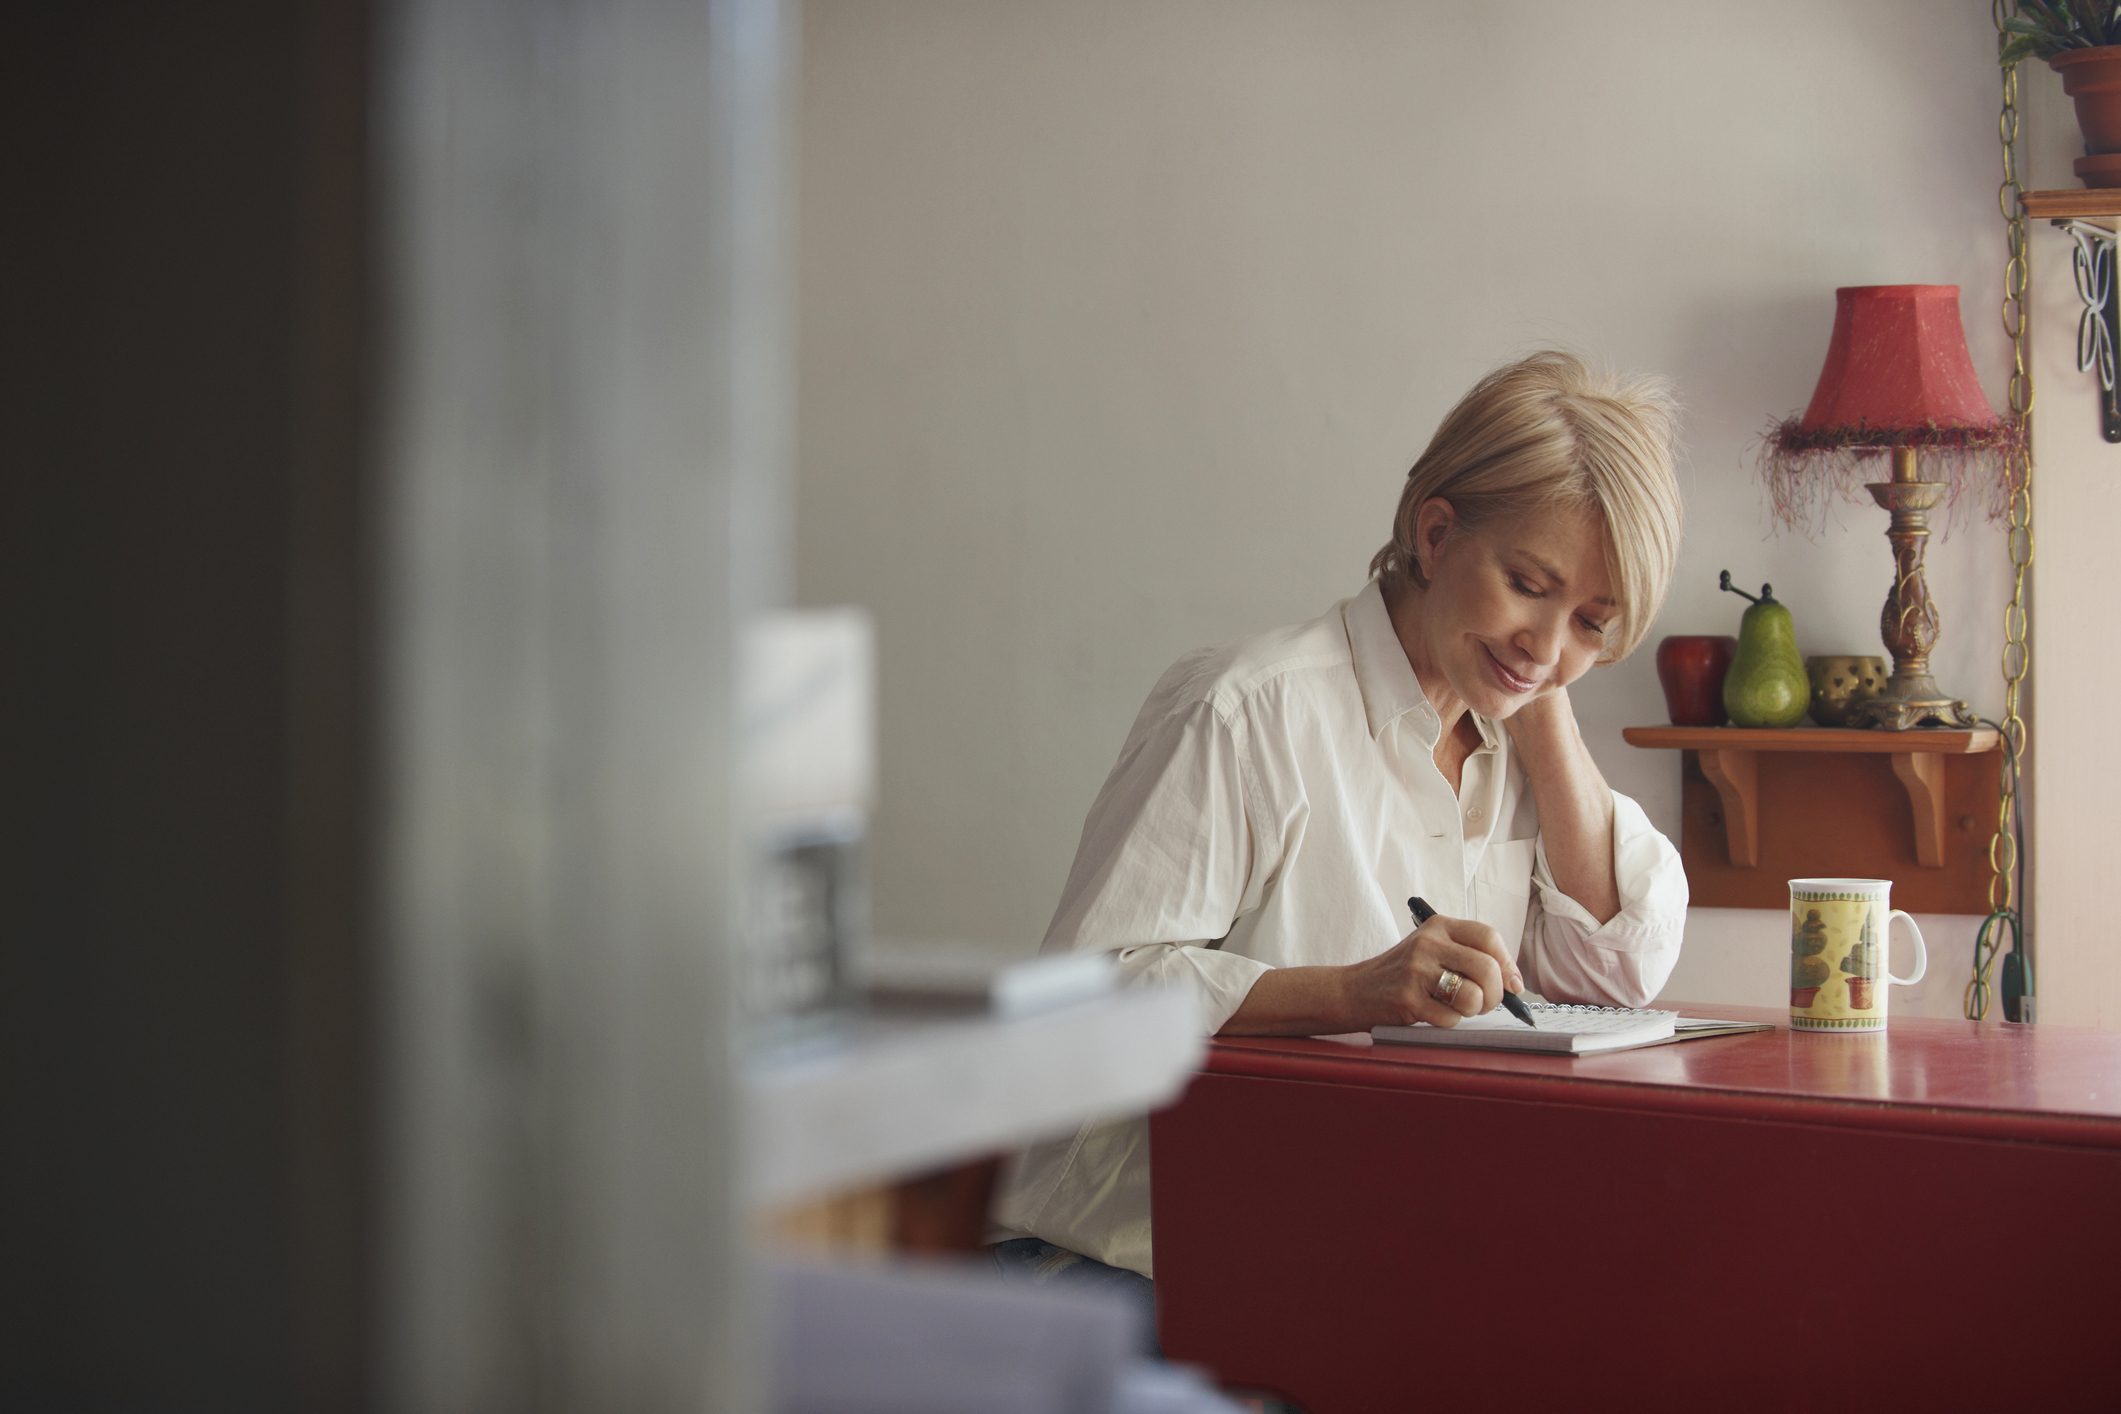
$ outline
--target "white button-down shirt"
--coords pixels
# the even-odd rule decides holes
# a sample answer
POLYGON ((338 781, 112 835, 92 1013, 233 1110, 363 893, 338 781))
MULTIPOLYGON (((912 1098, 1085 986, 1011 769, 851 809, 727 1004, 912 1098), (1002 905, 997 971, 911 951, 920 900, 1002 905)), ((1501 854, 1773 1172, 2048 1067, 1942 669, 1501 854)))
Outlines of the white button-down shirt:
MULTIPOLYGON (((1405 901, 1418 893, 1440 913, 1496 926, 1534 993, 1553 999, 1639 1007, 1656 995, 1676 963, 1689 892, 1677 853, 1630 798, 1614 793, 1614 863, 1623 909, 1603 925, 1552 882, 1528 780, 1505 731, 1473 714, 1483 744, 1466 759, 1457 795, 1433 760, 1442 722, 1423 695, 1374 582, 1315 621, 1182 657, 1153 689, 1087 818, 1075 862, 1041 950, 1108 949, 1127 978, 1178 982, 1197 987, 1211 1033, 1233 1015, 1258 977, 1274 966, 1354 964, 1388 949, 1414 928, 1405 901)), ((1018 1157, 996 1210, 999 1223, 1117 1266, 1151 1272, 1146 1120, 1089 1126, 1018 1157)))

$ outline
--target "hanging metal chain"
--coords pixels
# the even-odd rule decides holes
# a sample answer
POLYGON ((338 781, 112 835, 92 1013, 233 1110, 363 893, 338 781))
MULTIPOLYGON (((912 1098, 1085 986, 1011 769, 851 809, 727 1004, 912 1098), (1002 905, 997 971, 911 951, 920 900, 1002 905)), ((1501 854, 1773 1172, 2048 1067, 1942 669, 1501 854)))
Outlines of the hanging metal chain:
MULTIPOLYGON (((2017 161, 2019 132, 2017 63, 2002 67, 2002 102, 1999 126, 2003 166, 1998 202, 2007 225, 2007 258, 2001 314, 2003 327, 2012 344, 2013 363, 2008 392, 2010 411, 2024 433, 2019 447, 2008 454, 2004 470, 2008 501, 2008 548, 2014 588, 2004 615, 2005 643, 2001 659, 2005 688, 2001 734, 2006 757, 2001 777, 1997 828, 1990 845, 1990 914, 1977 936, 1973 972, 1965 996, 1965 1016, 1976 1020, 1986 1017, 1991 999, 1989 976, 2003 929, 2009 929, 2012 953, 2023 963, 2019 789, 2028 728, 2021 713, 2023 685, 2030 665, 2030 637, 2026 598, 2028 576, 2033 559, 2031 413, 2034 395, 2030 351, 2027 223, 2017 161)), ((2001 40, 2017 6, 2014 0, 1992 0, 1992 17, 2001 40)))

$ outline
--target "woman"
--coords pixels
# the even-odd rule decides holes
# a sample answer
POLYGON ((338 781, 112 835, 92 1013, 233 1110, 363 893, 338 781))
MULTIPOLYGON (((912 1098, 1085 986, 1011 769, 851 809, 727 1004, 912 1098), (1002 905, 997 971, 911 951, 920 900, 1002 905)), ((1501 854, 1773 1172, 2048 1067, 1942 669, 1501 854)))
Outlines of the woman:
MULTIPOLYGON (((1688 892, 1676 853, 1634 802, 1608 789, 1579 734, 1566 688, 1593 665, 1617 661, 1641 643, 1670 583, 1682 522, 1672 463, 1675 408, 1661 384, 1598 376, 1568 354, 1542 353, 1490 373, 1448 414, 1410 475, 1369 585, 1315 621, 1183 657, 1152 691, 1092 809, 1044 950, 1110 950, 1125 978, 1187 983, 1197 990, 1213 1035, 1313 1035, 1418 1021, 1447 1026, 1495 1008, 1505 986, 1561 1000, 1636 1007, 1655 996, 1676 962, 1688 892), (1405 900, 1417 893, 1440 915, 1410 932, 1405 900)), ((1005 1273, 1136 1285, 1152 1273, 1146 1121, 1094 1126, 1021 1155, 998 1203, 998 1221, 1016 1237, 994 1249, 1005 1273)))

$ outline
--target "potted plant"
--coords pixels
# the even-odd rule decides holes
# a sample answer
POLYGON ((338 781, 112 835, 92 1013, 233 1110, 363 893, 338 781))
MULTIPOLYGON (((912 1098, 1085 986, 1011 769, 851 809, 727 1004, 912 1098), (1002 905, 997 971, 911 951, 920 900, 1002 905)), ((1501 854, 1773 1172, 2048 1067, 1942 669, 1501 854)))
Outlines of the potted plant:
POLYGON ((1867 914, 1860 938, 1840 961, 1840 970, 1849 974, 1847 981, 1851 1009, 1868 1010, 1872 1005, 1872 990, 1878 974, 1878 959, 1875 930, 1871 919, 1867 914))
POLYGON ((2121 186, 2121 5, 2103 0, 2019 0, 2018 12, 2006 21, 1998 56, 2005 66, 2030 58, 2044 59, 2061 75, 2065 93, 2072 98, 2087 154, 2072 165, 2087 187, 2121 186))
POLYGON ((1804 923, 1793 929, 1791 984, 1791 1004, 1793 1008, 1810 1008, 1814 1003, 1819 989, 1831 976, 1828 965, 1820 955, 1827 945, 1827 927, 1818 909, 1810 909, 1804 923))

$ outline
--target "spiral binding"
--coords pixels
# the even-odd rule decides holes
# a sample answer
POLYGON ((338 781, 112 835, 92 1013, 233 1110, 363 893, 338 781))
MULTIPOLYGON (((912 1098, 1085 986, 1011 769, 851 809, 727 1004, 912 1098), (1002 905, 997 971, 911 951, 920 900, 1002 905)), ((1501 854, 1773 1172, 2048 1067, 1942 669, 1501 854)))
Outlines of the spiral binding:
POLYGON ((1541 1001, 1531 1001, 1526 1003, 1529 1009, 1535 1012, 1616 1016, 1652 1016, 1664 1014, 1664 1009, 1644 1008, 1607 1007, 1590 1004, 1562 1003, 1541 1001))

